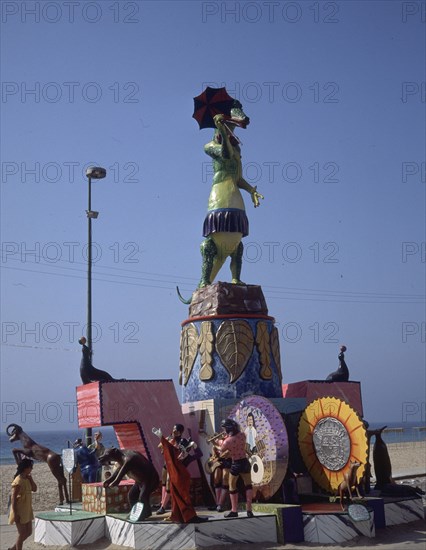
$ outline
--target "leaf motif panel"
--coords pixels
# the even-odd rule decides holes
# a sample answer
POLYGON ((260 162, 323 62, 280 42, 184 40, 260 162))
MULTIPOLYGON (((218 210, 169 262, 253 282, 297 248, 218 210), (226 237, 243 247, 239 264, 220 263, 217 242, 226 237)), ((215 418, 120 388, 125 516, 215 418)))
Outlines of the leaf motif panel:
POLYGON ((267 324, 263 321, 259 321, 257 324, 256 337, 256 343, 259 354, 261 368, 260 371, 260 377, 265 380, 268 380, 272 379, 272 370, 270 366, 271 362, 271 351, 270 342, 267 324))
POLYGON ((230 383, 236 382, 244 371, 251 356, 253 350, 254 340, 253 334, 249 324, 243 320, 228 320, 222 322, 217 332, 216 339, 216 350, 220 358, 223 365, 230 375, 230 383))
POLYGON ((180 347, 180 378, 185 386, 186 385, 190 377, 194 365, 198 350, 198 332, 196 327, 193 323, 189 323, 182 329, 180 347))
POLYGON ((200 334, 198 341, 201 366, 199 374, 200 380, 204 381, 208 381, 212 379, 214 375, 214 371, 212 367, 213 361, 214 342, 213 323, 210 321, 203 321, 201 325, 200 334))
POLYGON ((271 342, 272 356, 273 356, 280 382, 282 381, 281 359, 280 354, 279 335, 277 327, 273 327, 270 338, 271 342))

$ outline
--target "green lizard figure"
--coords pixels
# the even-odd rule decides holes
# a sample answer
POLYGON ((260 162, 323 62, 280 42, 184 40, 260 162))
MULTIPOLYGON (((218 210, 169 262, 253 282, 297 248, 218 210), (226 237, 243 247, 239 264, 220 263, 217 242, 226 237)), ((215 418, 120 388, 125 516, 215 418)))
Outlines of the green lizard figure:
MULTIPOLYGON (((231 258, 232 284, 244 284, 240 278, 242 265, 243 249, 242 237, 248 235, 248 221, 240 188, 250 193, 254 207, 258 207, 263 196, 257 192, 257 188, 250 185, 242 176, 241 152, 239 142, 233 133, 236 126, 246 128, 250 121, 242 109, 241 103, 235 99, 230 116, 218 114, 214 117, 216 129, 212 140, 204 146, 204 150, 213 160, 214 177, 208 203, 208 209, 203 228, 203 235, 206 239, 201 243, 202 265, 202 273, 198 288, 202 288, 212 283, 227 258, 231 258)), ((184 300, 178 291, 179 297, 185 303, 189 304, 192 300, 184 300)))

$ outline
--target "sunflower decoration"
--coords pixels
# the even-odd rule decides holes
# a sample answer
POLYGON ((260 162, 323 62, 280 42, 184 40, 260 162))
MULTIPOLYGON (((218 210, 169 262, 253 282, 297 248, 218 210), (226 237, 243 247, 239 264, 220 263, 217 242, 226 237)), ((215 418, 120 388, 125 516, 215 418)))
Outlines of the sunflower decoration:
POLYGON ((319 486, 329 492, 334 493, 344 479, 344 474, 349 472, 351 465, 354 461, 361 464, 357 471, 357 477, 358 483, 364 474, 367 458, 368 447, 366 430, 363 422, 359 415, 345 402, 335 397, 324 397, 311 402, 304 411, 299 422, 298 435, 299 447, 305 464, 310 475, 319 486))

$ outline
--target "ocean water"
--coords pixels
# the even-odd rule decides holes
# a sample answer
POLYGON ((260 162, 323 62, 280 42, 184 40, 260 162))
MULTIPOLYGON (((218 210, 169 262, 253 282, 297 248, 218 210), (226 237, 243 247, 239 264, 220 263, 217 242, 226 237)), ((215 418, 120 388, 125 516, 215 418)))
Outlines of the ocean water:
MULTIPOLYGON (((380 423, 370 423, 370 429, 377 429, 387 425, 387 429, 383 433, 383 438, 386 443, 396 443, 422 441, 426 439, 426 425, 421 423, 408 423, 382 422, 380 423)), ((38 443, 51 449, 61 455, 63 449, 68 447, 68 441, 70 446, 78 438, 84 438, 84 430, 74 429, 76 430, 50 431, 38 431, 28 432, 30 436, 38 443)), ((11 444, 6 433, 0 435, 0 465, 11 464, 15 463, 11 450, 14 447, 20 447, 19 441, 11 444)), ((112 427, 102 427, 103 443, 105 447, 118 446, 117 440, 114 431, 112 427)))
MULTIPOLYGON (((32 431, 28 430, 28 434, 35 442, 61 454, 63 449, 71 447, 74 441, 78 438, 84 439, 85 430, 76 428, 75 430, 49 431, 32 431)), ((9 438, 6 433, 0 433, 0 465, 15 464, 15 461, 11 451, 14 448, 20 448, 21 446, 19 441, 12 443, 9 442, 9 438)), ((113 427, 102 427, 100 430, 103 436, 102 442, 105 447, 118 446, 118 444, 113 427)), ((97 431, 98 427, 92 431, 97 431)))

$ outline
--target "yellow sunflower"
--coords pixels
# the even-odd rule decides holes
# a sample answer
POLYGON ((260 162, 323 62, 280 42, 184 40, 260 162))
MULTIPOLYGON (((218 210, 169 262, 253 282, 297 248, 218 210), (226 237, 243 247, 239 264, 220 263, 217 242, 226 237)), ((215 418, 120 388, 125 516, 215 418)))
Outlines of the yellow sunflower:
POLYGON ((309 473, 317 484, 328 492, 334 493, 344 478, 344 474, 349 472, 352 461, 361 463, 357 471, 357 477, 358 483, 364 474, 368 449, 366 429, 362 420, 358 415, 345 401, 332 397, 325 397, 315 400, 307 406, 302 415, 299 423, 298 434, 299 447, 304 461, 309 473))

